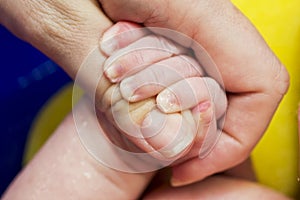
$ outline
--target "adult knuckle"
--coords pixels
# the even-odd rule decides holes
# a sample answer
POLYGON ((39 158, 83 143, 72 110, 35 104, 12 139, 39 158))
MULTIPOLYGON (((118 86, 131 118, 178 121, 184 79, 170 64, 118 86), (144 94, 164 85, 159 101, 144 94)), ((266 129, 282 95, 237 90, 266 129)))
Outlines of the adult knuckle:
POLYGON ((283 64, 279 63, 276 68, 277 68, 274 78, 275 83, 276 85, 275 89, 277 89, 277 93, 282 96, 286 94, 288 90, 290 83, 290 78, 289 74, 287 70, 283 64))

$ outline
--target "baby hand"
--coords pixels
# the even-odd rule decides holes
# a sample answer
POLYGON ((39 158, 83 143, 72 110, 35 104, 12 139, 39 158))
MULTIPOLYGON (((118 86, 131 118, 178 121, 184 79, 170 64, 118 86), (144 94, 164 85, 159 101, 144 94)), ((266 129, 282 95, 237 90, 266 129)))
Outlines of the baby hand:
POLYGON ((109 56, 104 65, 104 72, 107 78, 114 84, 105 91, 99 107, 123 134, 127 138, 141 149, 146 152, 161 160, 171 160, 178 164, 187 160, 203 158, 210 152, 221 132, 217 126, 225 112, 227 103, 225 93, 216 81, 208 77, 205 77, 205 73, 197 61, 191 56, 189 51, 174 42, 128 22, 119 22, 107 31, 104 35, 101 44, 101 50, 109 56))

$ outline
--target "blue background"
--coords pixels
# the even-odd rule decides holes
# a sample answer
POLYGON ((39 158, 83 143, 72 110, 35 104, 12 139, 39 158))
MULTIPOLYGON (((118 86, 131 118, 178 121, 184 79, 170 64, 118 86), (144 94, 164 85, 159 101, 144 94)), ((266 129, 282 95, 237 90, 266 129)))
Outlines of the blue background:
POLYGON ((18 39, 8 32, 4 27, 0 26, 0 67, 1 71, 0 76, 0 127, 2 128, 0 132, 0 196, 4 191, 12 180, 20 170, 22 166, 22 160, 24 148, 29 130, 32 122, 38 111, 49 98, 52 95, 70 80, 66 74, 54 63, 41 53, 30 45, 18 39))

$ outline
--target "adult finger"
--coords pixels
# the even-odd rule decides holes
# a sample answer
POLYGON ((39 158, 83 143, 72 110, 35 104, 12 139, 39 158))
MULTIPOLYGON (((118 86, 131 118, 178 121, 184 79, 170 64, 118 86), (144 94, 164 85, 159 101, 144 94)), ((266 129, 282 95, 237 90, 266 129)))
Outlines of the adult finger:
MULTIPOLYGON (((210 153, 217 143, 220 136, 221 132, 218 128, 215 113, 214 106, 210 102, 206 102, 201 105, 196 106, 192 111, 193 118, 197 126, 197 133, 192 145, 188 153, 183 157, 182 157, 172 164, 175 169, 177 165, 182 165, 190 160, 195 159, 202 159, 206 157, 210 153)), ((172 176, 176 178, 176 174, 172 176)))
POLYGON ((191 185, 183 187, 177 188, 172 187, 169 185, 165 185, 157 188, 145 195, 144 199, 175 199, 209 199, 213 200, 224 199, 240 199, 244 200, 261 199, 288 200, 289 198, 278 192, 257 183, 251 182, 241 179, 221 175, 217 175, 209 178, 203 181, 195 183, 191 185))
POLYGON ((173 169, 171 184, 175 186, 179 186, 186 185, 205 178, 209 175, 213 174, 217 171, 224 171, 228 168, 227 166, 232 164, 235 166, 244 161, 244 158, 250 153, 245 153, 244 146, 242 145, 236 140, 223 132, 220 136, 219 140, 211 151, 204 159, 199 159, 197 156, 182 164, 174 166, 173 169), (227 156, 227 159, 215 159, 217 158, 221 158, 227 156), (243 160, 238 160, 242 158, 243 160))
POLYGON ((249 153, 261 137, 271 120, 272 116, 283 96, 286 92, 289 84, 289 77, 286 70, 256 30, 246 18, 235 8, 231 2, 226 0, 212 1, 201 1, 191 0, 183 2, 179 0, 171 1, 170 0, 164 1, 155 0, 148 3, 134 0, 126 1, 114 1, 100 0, 101 3, 107 14, 114 20, 129 20, 135 22, 142 23, 147 26, 163 27, 178 31, 187 35, 197 42, 191 43, 181 43, 181 44, 192 48, 196 56, 208 74, 219 80, 221 79, 215 75, 219 72, 224 83, 225 88, 228 93, 229 105, 226 115, 222 137, 220 143, 228 143, 231 147, 224 147, 226 151, 219 151, 214 158, 210 158, 209 161, 212 166, 203 168, 201 163, 194 172, 203 177, 231 167, 241 162, 248 157, 249 153), (208 57, 211 57, 214 62, 215 66, 208 62, 208 57), (197 45, 198 42, 206 51, 206 52, 197 45), (117 9, 121 11, 117 13, 112 11, 117 9))

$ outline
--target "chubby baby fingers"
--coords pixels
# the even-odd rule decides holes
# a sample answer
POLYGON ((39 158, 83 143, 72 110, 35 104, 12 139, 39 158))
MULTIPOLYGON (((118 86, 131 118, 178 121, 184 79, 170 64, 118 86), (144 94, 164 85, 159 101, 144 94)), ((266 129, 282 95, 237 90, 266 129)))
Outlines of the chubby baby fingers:
POLYGON ((227 105, 227 100, 226 95, 223 89, 219 85, 216 81, 211 78, 205 77, 191 77, 177 82, 164 90, 160 92, 156 99, 157 105, 160 109, 162 111, 166 113, 172 113, 192 108, 199 104, 198 108, 202 108, 201 104, 205 105, 207 101, 213 103, 215 108, 215 114, 217 118, 221 117, 224 113, 226 109, 227 105))
POLYGON ((201 67, 196 60, 188 56, 181 55, 179 56, 175 56, 161 61, 151 65, 135 74, 122 80, 120 84, 120 88, 123 98, 129 101, 133 102, 137 101, 153 96, 157 95, 160 91, 181 80, 186 78, 199 76, 203 76, 203 71, 201 67))
POLYGON ((130 103, 122 99, 112 104, 110 108, 106 110, 106 116, 125 137, 129 139, 132 143, 140 148, 144 152, 148 153, 158 160, 172 162, 185 155, 193 143, 197 133, 197 125, 190 110, 179 113, 166 114, 160 111, 156 106, 154 97, 135 103, 130 103))
POLYGON ((165 38, 158 35, 148 35, 132 43, 126 47, 119 50, 107 59, 104 64, 104 72, 107 78, 112 82, 119 82, 124 78, 129 76, 135 73, 156 62, 172 57, 174 55, 184 54, 187 50, 179 45, 165 38))

